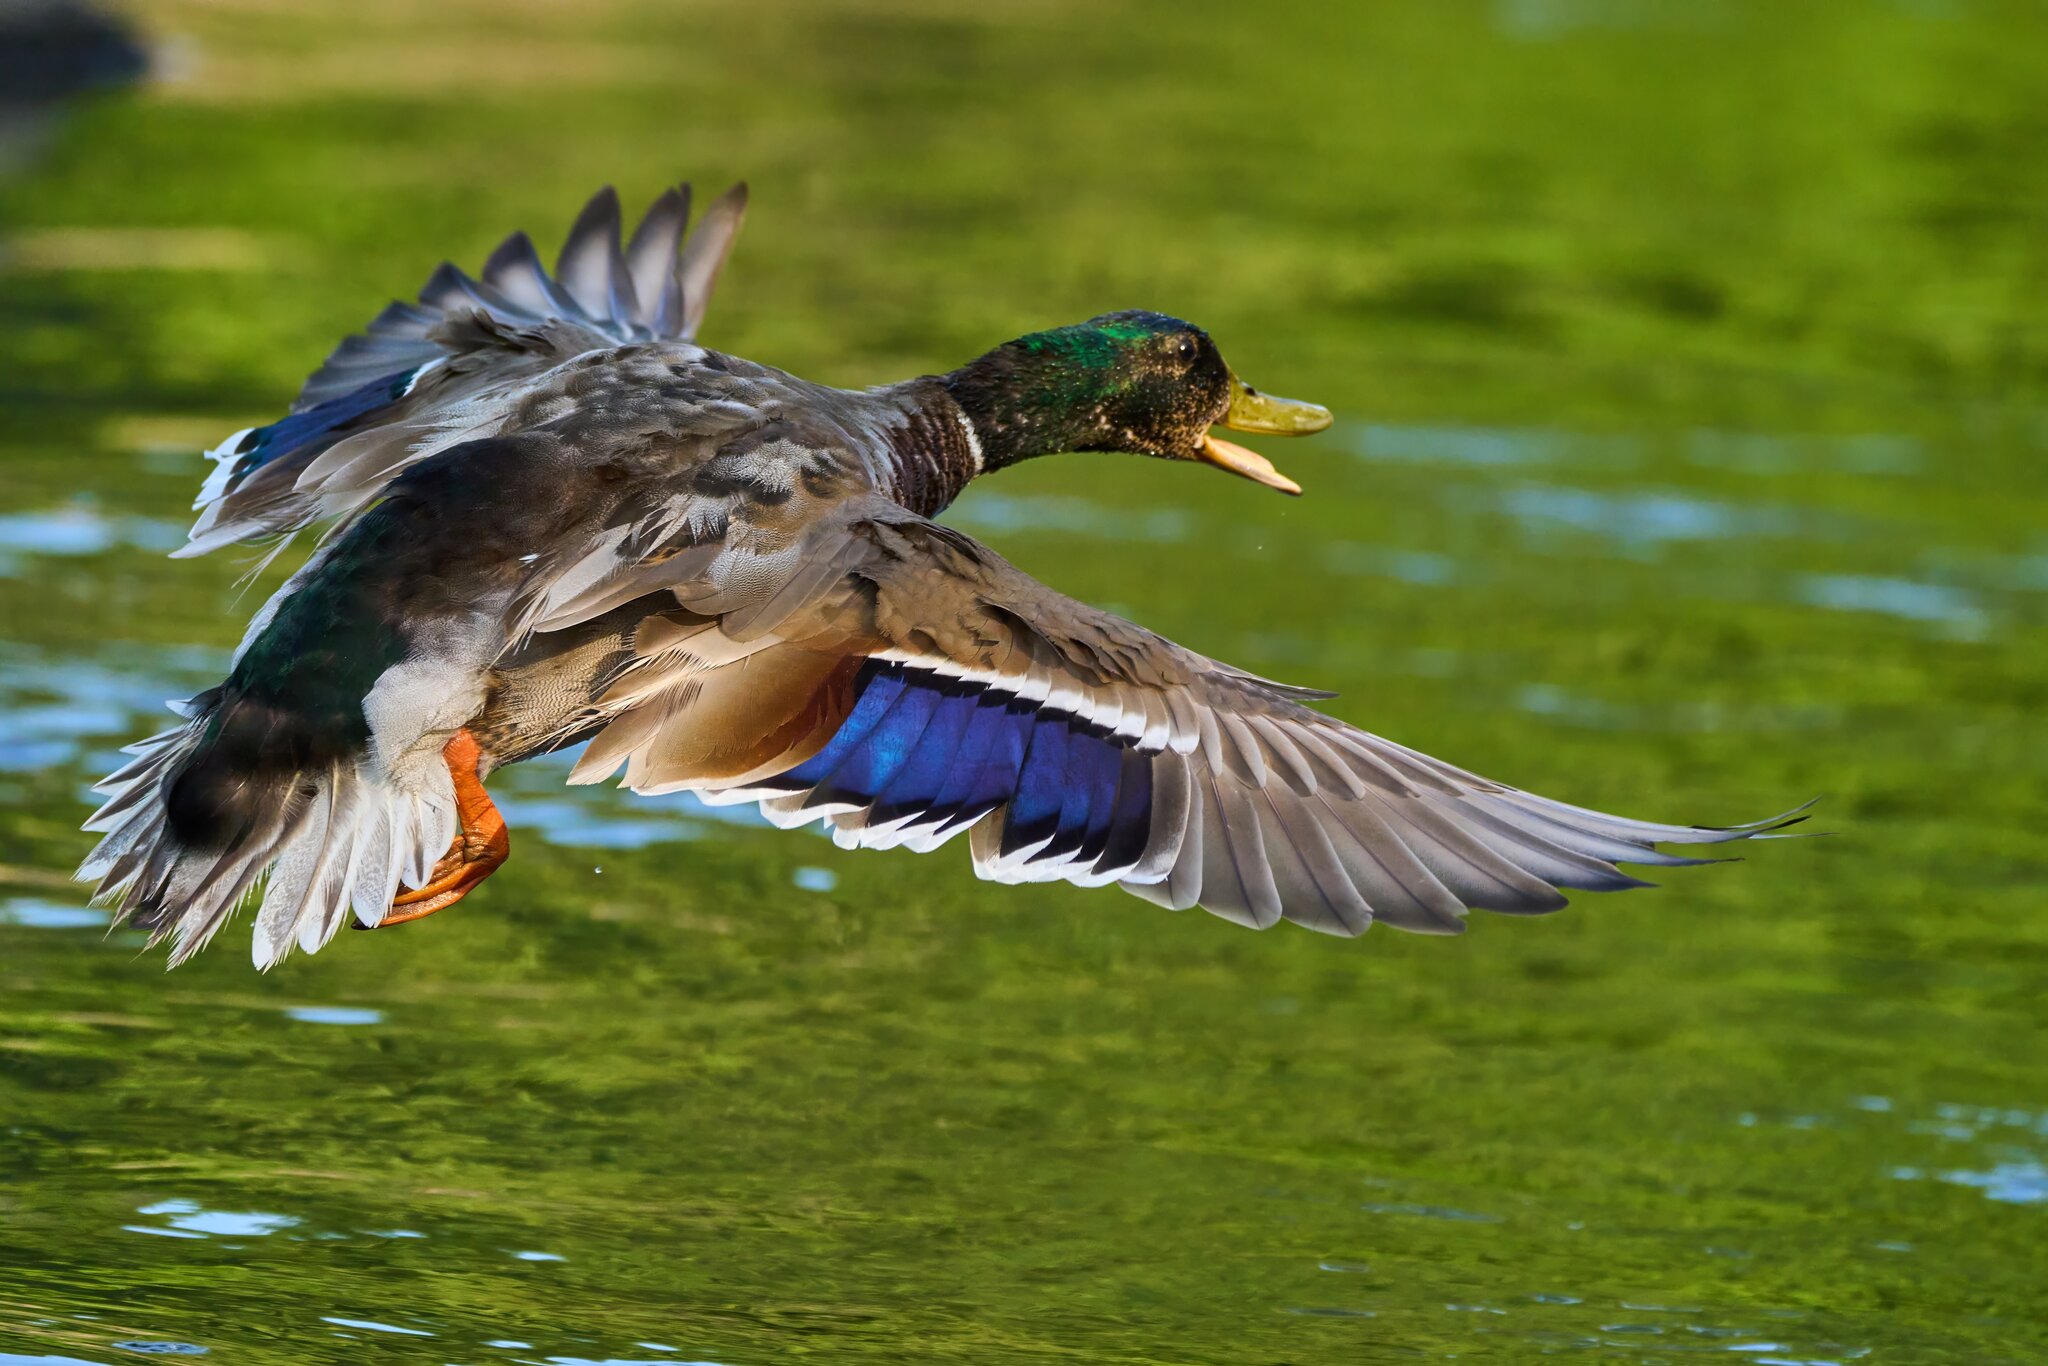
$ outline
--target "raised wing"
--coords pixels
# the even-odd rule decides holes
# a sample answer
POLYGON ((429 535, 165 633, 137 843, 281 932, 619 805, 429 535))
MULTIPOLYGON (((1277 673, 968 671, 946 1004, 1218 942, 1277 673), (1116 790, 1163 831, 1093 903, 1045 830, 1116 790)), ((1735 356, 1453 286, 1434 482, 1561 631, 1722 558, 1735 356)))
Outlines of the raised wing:
MULTIPOLYGON (((781 826, 826 821, 842 846, 932 849, 966 831, 978 875, 995 880, 1112 884, 1174 909, 1196 906, 1261 929, 1283 918, 1329 933, 1355 936, 1377 920, 1414 932, 1457 933, 1468 907, 1531 914, 1564 905, 1559 889, 1609 890, 1644 885, 1616 865, 1702 863, 1659 850, 1658 843, 1712 844, 1764 835, 1789 819, 1725 828, 1643 823, 1567 805, 1490 781, 1342 723, 1303 704, 1322 695, 1253 677, 1044 587, 968 537, 878 500, 862 500, 767 557, 736 547, 667 576, 679 608, 647 617, 594 716, 603 722, 571 781, 621 780, 640 792, 692 789, 713 802, 755 802, 781 826)), ((593 611, 623 600, 597 585, 582 600, 593 611)), ((561 628, 586 615, 572 607, 542 625, 561 628)), ((653 587, 619 570, 625 594, 653 587)))
POLYGON ((665 191, 622 247, 619 199, 610 186, 594 196, 574 223, 551 276, 525 232, 514 233, 491 254, 479 281, 446 262, 433 273, 414 304, 393 302, 360 333, 345 339, 302 389, 289 417, 237 433, 209 454, 217 463, 194 505, 201 513, 178 556, 194 556, 234 542, 292 533, 322 518, 343 515, 368 503, 405 468, 463 441, 495 435, 532 422, 535 393, 565 363, 586 352, 638 342, 691 342, 744 218, 747 195, 742 183, 713 202, 685 241, 692 197, 688 184, 665 191))

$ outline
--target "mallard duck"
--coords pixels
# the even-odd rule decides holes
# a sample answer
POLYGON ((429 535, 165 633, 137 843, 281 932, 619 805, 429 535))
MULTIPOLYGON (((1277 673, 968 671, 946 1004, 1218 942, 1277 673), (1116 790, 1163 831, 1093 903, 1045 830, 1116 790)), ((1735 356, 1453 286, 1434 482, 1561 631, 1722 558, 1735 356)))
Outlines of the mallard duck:
POLYGON ((1328 426, 1323 407, 1262 394, 1236 377, 1204 329, 1158 313, 1129 310, 1018 337, 951 371, 857 393, 825 387, 693 341, 746 209, 743 185, 715 201, 686 240, 688 186, 663 193, 623 247, 617 195, 602 190, 577 218, 551 276, 523 233, 499 246, 478 280, 443 264, 414 304, 393 304, 314 373, 288 415, 218 447, 185 555, 336 522, 320 548, 254 616, 225 680, 184 704, 180 726, 135 745, 86 828, 104 836, 79 873, 180 962, 199 951, 261 883, 252 954, 259 968, 325 945, 344 923, 391 927, 453 906, 506 861, 510 838, 482 783, 496 767, 587 740, 569 780, 756 805, 778 827, 825 823, 841 846, 932 851, 962 833, 982 878, 1106 885, 1262 928, 1282 920, 1349 937, 1377 922, 1433 934, 1459 931, 1468 907, 1520 913, 1556 910, 1562 890, 1644 886, 1616 865, 1695 863, 1656 846, 1748 840, 1792 818, 1727 828, 1645 823, 1568 805, 1498 784, 1345 724, 1306 705, 1331 694, 1263 680, 1042 586, 975 540, 934 520, 973 479, 1051 452, 1125 452, 1217 467, 1291 494, 1299 487, 1211 427, 1296 436, 1328 426))

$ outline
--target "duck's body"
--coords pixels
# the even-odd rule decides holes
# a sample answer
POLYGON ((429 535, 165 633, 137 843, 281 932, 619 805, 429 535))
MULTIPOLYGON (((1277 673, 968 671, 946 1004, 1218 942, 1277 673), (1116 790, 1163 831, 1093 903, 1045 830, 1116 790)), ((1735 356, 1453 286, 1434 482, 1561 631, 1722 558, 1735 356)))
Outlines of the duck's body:
POLYGON ((140 746, 89 827, 107 836, 84 869, 130 918, 174 939, 174 962, 198 950, 269 869, 255 940, 258 964, 319 947, 347 920, 393 924, 458 901, 506 857, 506 834, 480 784, 494 767, 587 738, 572 779, 758 803, 780 825, 828 820, 842 844, 931 848, 965 829, 983 877, 1105 884, 1262 926, 1283 918, 1351 935, 1378 919, 1413 930, 1455 931, 1467 906, 1538 912, 1563 904, 1556 888, 1637 886, 1615 862, 1683 863, 1654 844, 1738 839, 1763 831, 1645 824, 1568 807, 1486 781, 1349 727, 1302 704, 1319 695, 1252 677, 1039 585, 969 538, 931 521, 976 475, 1052 449, 1119 449, 1209 461, 1290 489, 1262 460, 1205 434, 1226 415, 1267 431, 1312 429, 1314 413, 1238 386, 1199 329, 1153 314, 1124 314, 1018 340, 957 371, 859 394, 819 386, 691 341, 744 201, 723 199, 676 259, 688 199, 665 196, 623 252, 609 191, 584 212, 551 279, 519 236, 498 251, 481 285, 443 267, 416 308, 397 305, 314 376, 293 416, 225 445, 187 554, 341 515, 346 524, 257 615, 225 683, 192 701, 187 724, 140 746))

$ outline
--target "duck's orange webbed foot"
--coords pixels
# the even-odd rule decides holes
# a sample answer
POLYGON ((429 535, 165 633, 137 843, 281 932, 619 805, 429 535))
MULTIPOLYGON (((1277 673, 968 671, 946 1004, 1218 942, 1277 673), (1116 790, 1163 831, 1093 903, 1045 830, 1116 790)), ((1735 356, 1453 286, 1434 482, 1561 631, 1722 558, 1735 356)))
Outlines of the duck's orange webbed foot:
POLYGON ((459 823, 458 835, 423 887, 396 895, 384 917, 374 929, 415 921, 456 904, 507 860, 509 853, 509 830, 485 791, 477 771, 480 748, 469 731, 459 729, 443 749, 453 782, 459 823))

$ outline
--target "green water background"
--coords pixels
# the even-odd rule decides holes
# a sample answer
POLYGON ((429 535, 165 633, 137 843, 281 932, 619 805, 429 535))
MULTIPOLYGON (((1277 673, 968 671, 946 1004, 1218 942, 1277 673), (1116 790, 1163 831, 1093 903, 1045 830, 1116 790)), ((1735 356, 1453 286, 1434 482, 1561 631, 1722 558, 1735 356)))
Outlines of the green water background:
POLYGON ((1368 5, 1031 3, 289 5, 168 1, 135 16, 158 50, 155 82, 81 107, 0 200, 0 1361, 124 1361, 178 1344, 225 1363, 553 1361, 1294 1363, 1477 1360, 2033 1363, 2047 1357, 2048 853, 2048 9, 2030 0, 1506 0, 1368 5), (238 556, 170 563, 207 445, 280 409, 330 344, 446 256, 473 267, 514 226, 552 247, 587 192, 613 180, 635 208, 673 177, 752 181, 756 206, 705 333, 715 346, 849 385, 943 368, 1019 331, 1138 305, 1201 321, 1251 382, 1335 408, 1327 436, 1264 448, 1310 490, 1297 502, 1204 471, 1107 456, 1046 460, 973 489, 949 517, 1060 587, 1260 673, 1340 691, 1338 715, 1510 782, 1646 817, 1732 822, 1822 793, 1834 832, 1534 921, 1478 916, 1464 939, 1257 933, 1104 892, 978 885, 963 855, 851 854, 674 801, 562 788, 560 764, 505 774, 515 860, 458 912, 253 973, 241 931, 171 977, 67 887, 91 780, 164 719, 159 702, 209 684, 283 563, 238 597, 238 556))

